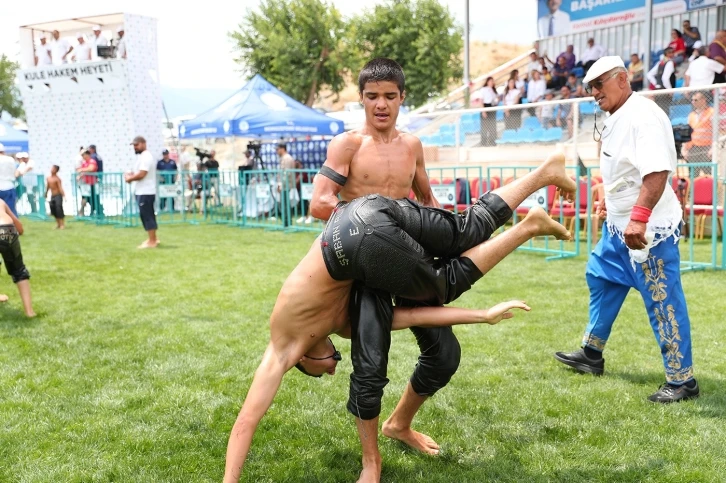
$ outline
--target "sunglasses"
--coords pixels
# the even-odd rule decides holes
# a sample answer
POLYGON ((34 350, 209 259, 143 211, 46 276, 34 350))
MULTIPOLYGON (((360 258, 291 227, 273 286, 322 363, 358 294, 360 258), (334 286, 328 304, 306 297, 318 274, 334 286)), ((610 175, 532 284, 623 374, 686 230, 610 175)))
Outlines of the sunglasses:
MULTIPOLYGON (((337 350, 331 340, 328 336, 328 340, 333 348, 333 353, 328 356, 320 358, 311 357, 306 355, 304 356, 306 359, 319 361, 324 360, 331 359, 331 358, 335 361, 341 361, 342 357, 341 353, 337 350)), ((299 371, 308 376, 318 378, 322 377, 322 374, 318 375, 314 375, 307 372, 299 362, 295 366, 299 371)))
POLYGON ((591 94, 594 87, 599 91, 601 90, 604 83, 610 79, 616 77, 620 71, 617 71, 602 79, 593 80, 586 85, 585 88, 586 93, 591 94))

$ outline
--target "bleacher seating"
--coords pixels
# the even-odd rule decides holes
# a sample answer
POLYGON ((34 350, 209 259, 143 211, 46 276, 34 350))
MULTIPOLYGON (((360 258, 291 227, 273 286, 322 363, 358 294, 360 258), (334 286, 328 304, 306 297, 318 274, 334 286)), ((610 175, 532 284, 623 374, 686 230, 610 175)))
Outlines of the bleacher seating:
POLYGON ((563 133, 563 129, 559 127, 545 129, 541 127, 532 129, 529 129, 524 126, 518 130, 507 130, 503 131, 501 138, 496 140, 496 144, 514 144, 525 143, 548 142, 557 142, 561 140, 563 133))
POLYGON ((596 107, 596 103, 593 101, 589 102, 585 102, 580 104, 580 114, 583 115, 594 115, 596 107))

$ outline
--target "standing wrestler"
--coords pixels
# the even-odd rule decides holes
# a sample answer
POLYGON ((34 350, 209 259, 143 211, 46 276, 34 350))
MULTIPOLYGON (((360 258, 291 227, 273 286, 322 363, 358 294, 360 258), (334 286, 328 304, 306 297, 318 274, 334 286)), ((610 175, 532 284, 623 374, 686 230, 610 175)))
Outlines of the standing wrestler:
POLYGON ((59 170, 59 166, 52 165, 50 175, 47 180, 45 197, 48 197, 49 190, 51 194, 49 205, 51 214, 56 220, 57 224, 56 229, 65 229, 63 203, 65 195, 60 177, 56 176, 59 170))
MULTIPOLYGON (((7 272, 11 276, 13 281, 17 286, 24 308, 25 313, 27 317, 36 317, 32 307, 31 293, 29 281, 30 275, 23 262, 19 239, 19 236, 23 234, 23 227, 21 223, 6 203, 0 199, 0 255, 6 266, 7 272)), ((0 302, 6 302, 8 299, 7 295, 0 294, 0 302)))
MULTIPOLYGON (((520 245, 532 237, 552 235, 560 239, 570 239, 570 234, 540 208, 533 208, 524 220, 490 241, 485 241, 511 217, 513 207, 519 206, 528 195, 551 183, 566 191, 574 191, 575 183, 565 173, 563 156, 554 156, 530 174, 483 196, 470 208, 461 214, 421 206, 409 200, 394 200, 377 195, 371 195, 340 203, 325 230, 284 283, 270 318, 270 342, 230 435, 226 459, 225 482, 236 482, 241 474, 257 426, 271 404, 285 373, 294 366, 309 375, 333 374, 339 355, 327 338, 332 333, 352 337, 359 323, 356 317, 366 313, 365 307, 377 304, 391 293, 425 304, 438 305, 453 301, 520 245), (351 290, 354 281, 365 283, 371 290, 351 290), (349 302, 353 309, 348 324, 349 302)), ((381 304, 382 320, 391 320, 388 330, 419 325, 449 325, 462 321, 466 314, 454 315, 440 307, 423 307, 408 309, 381 304)), ((364 440, 364 471, 362 478, 372 479, 381 477, 365 457, 377 452, 377 429, 374 425, 374 432, 364 440)), ((365 365, 378 363, 368 350, 352 357, 365 365)), ((491 316, 497 316, 503 307, 489 310, 491 316)))

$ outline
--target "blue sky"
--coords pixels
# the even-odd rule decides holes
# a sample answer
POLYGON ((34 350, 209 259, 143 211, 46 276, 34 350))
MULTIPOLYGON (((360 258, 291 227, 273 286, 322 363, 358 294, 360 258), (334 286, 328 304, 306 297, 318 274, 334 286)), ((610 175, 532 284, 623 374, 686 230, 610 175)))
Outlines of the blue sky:
MULTIPOLYGON (((238 88, 242 82, 230 53, 231 47, 226 34, 240 23, 247 9, 258 4, 258 0, 207 0, 197 3, 194 8, 182 9, 178 3, 144 0, 108 0, 101 2, 90 0, 35 0, 27 2, 15 2, 2 8, 2 27, 0 31, 0 52, 13 57, 17 54, 18 26, 32 23, 108 13, 127 12, 155 17, 159 20, 159 68, 160 80, 163 85, 178 88, 238 88)), ((497 41, 530 44, 536 36, 536 0, 508 0, 504 2, 492 0, 470 0, 470 14, 471 36, 473 40, 497 41)), ((381 1, 358 2, 351 0, 333 0, 334 5, 345 15, 352 15, 381 1)), ((447 5, 463 25, 465 0, 440 0, 447 5)))

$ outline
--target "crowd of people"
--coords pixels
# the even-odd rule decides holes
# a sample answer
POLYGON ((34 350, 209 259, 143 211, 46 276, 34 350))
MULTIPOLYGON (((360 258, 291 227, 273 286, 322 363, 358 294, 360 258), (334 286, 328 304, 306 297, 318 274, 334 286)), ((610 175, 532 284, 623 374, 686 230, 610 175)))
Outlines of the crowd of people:
POLYGON ((116 28, 117 38, 110 41, 103 33, 100 24, 92 27, 93 34, 89 37, 80 32, 75 34, 75 42, 66 37, 62 37, 58 30, 53 30, 50 36, 44 33, 40 35, 38 42, 35 46, 35 53, 34 58, 36 66, 57 65, 95 61, 110 56, 99 52, 99 47, 115 47, 115 57, 119 59, 126 59, 127 55, 124 26, 116 28))

